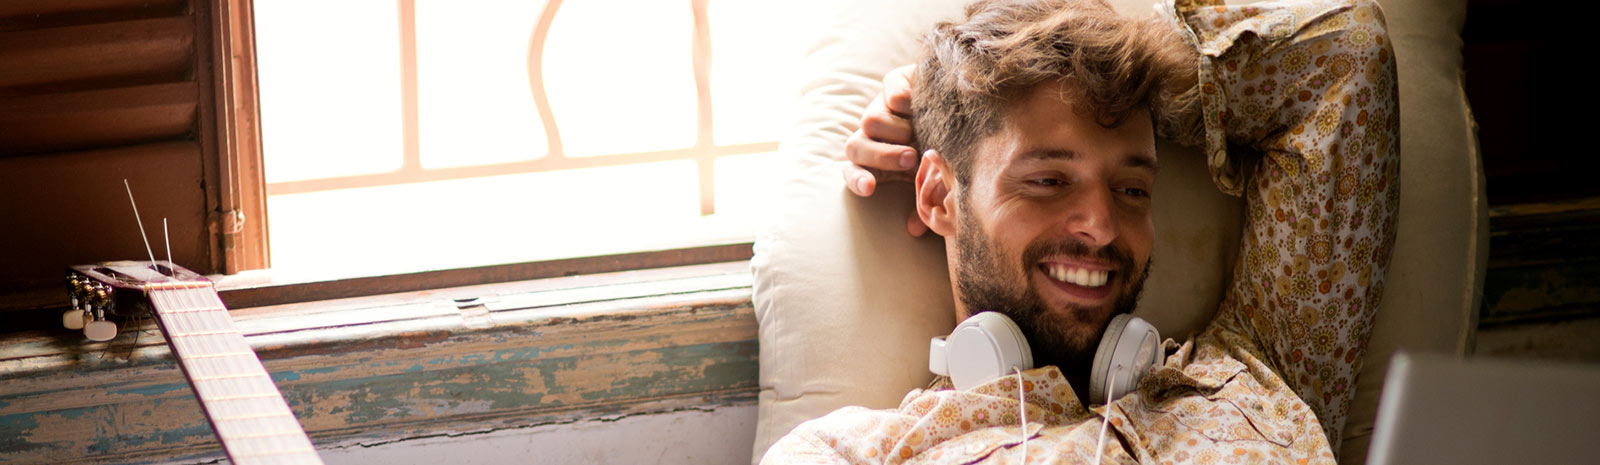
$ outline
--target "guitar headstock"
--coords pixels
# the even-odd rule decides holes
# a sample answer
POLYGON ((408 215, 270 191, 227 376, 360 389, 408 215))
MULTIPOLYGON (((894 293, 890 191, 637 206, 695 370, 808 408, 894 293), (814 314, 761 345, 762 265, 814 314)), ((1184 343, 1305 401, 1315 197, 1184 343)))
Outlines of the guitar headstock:
POLYGON ((111 315, 129 317, 142 314, 151 310, 147 290, 149 286, 162 283, 209 282, 205 277, 166 261, 155 262, 143 261, 116 261, 69 267, 67 278, 72 308, 63 313, 63 325, 69 329, 82 329, 88 338, 95 341, 108 341, 117 334, 116 325, 107 318, 111 315))

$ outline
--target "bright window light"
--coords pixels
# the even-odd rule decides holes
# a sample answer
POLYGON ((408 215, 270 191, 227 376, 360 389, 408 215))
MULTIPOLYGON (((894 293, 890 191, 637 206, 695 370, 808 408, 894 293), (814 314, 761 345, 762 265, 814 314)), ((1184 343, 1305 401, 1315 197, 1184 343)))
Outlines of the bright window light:
POLYGON ((750 239, 769 216, 782 161, 774 151, 798 89, 793 80, 803 50, 795 19, 804 5, 773 0, 706 0, 706 21, 697 25, 692 2, 562 0, 546 30, 540 31, 540 17, 551 14, 542 1, 460 0, 342 1, 276 0, 255 5, 271 260, 275 276, 288 280, 373 275, 673 248, 750 239), (708 40, 696 53, 697 26, 708 40), (702 96, 697 79, 710 83, 702 96))

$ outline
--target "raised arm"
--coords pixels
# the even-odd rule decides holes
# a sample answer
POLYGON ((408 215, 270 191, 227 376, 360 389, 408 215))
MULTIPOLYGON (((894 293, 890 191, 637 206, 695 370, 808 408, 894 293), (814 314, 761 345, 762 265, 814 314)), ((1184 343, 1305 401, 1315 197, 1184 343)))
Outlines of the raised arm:
POLYGON ((1371 0, 1344 0, 1260 7, 1179 5, 1176 10, 1205 56, 1201 77, 1208 161, 1216 182, 1226 192, 1247 197, 1246 228, 1234 274, 1215 325, 1245 335, 1289 386, 1314 409, 1335 449, 1355 387, 1355 379, 1380 301, 1394 239, 1399 190, 1399 118, 1394 58, 1379 6, 1371 0))
MULTIPOLYGON (((912 112, 910 100, 916 72, 916 65, 906 65, 890 71, 883 80, 883 92, 870 103, 863 114, 860 127, 846 141, 846 156, 851 163, 846 165, 843 172, 847 188, 854 193, 863 197, 873 195, 880 182, 911 181, 921 158, 912 146, 914 137, 910 116, 912 112)), ((929 230, 914 211, 907 219, 907 231, 913 236, 920 236, 929 230)))

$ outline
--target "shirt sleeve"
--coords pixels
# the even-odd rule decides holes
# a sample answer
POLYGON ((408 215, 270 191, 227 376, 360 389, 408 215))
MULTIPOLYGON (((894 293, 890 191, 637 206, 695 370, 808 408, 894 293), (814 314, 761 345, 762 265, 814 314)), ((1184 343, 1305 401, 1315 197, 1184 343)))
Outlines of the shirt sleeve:
POLYGON ((1383 282, 1394 240, 1399 190, 1399 120, 1394 56, 1380 7, 1372 0, 1349 0, 1221 6, 1194 0, 1177 0, 1170 11, 1201 54, 1200 86, 1205 132, 1204 150, 1215 182, 1226 193, 1245 196, 1246 216, 1238 263, 1211 330, 1234 332, 1258 345, 1252 348, 1316 414, 1333 448, 1337 449, 1345 415, 1355 391, 1355 379, 1383 291, 1383 282))

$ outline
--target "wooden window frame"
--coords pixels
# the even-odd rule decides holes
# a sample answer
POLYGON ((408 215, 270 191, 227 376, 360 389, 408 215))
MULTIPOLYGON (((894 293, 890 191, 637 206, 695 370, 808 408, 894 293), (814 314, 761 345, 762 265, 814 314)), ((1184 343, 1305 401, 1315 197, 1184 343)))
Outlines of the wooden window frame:
POLYGON ((209 218, 213 268, 231 276, 245 270, 270 268, 268 218, 266 214, 266 186, 263 167, 255 44, 253 0, 195 0, 197 21, 208 22, 210 34, 205 38, 210 50, 197 53, 199 59, 197 80, 207 87, 203 93, 212 97, 209 105, 201 104, 201 133, 216 135, 202 141, 204 151, 217 154, 217 162, 207 168, 205 183, 219 188, 207 191, 209 210, 214 217, 209 218))
MULTIPOLYGON (((713 141, 709 79, 711 50, 706 0, 692 0, 695 29, 693 52, 699 123, 695 146, 687 149, 593 157, 565 157, 561 152, 560 140, 537 68, 531 65, 532 86, 550 144, 551 156, 526 162, 427 170, 420 169, 417 142, 414 0, 400 0, 402 62, 412 64, 402 67, 405 158, 403 169, 393 173, 268 184, 265 180, 255 48, 254 0, 198 0, 209 10, 197 12, 198 21, 210 21, 210 53, 201 53, 200 80, 210 87, 213 104, 202 105, 204 133, 217 135, 203 143, 220 160, 207 171, 206 184, 220 187, 207 195, 212 206, 213 266, 225 274, 218 282, 225 302, 237 308, 375 295, 478 284, 510 282, 565 276, 745 260, 752 256, 750 241, 715 243, 692 247, 375 276, 346 277, 314 282, 282 282, 271 278, 266 200, 270 193, 323 191, 339 183, 366 186, 615 165, 675 159, 694 159, 699 167, 702 215, 714 211, 712 161, 725 155, 776 150, 776 143, 716 145, 713 141)), ((530 49, 530 60, 536 62, 562 0, 550 0, 542 11, 530 49)))

